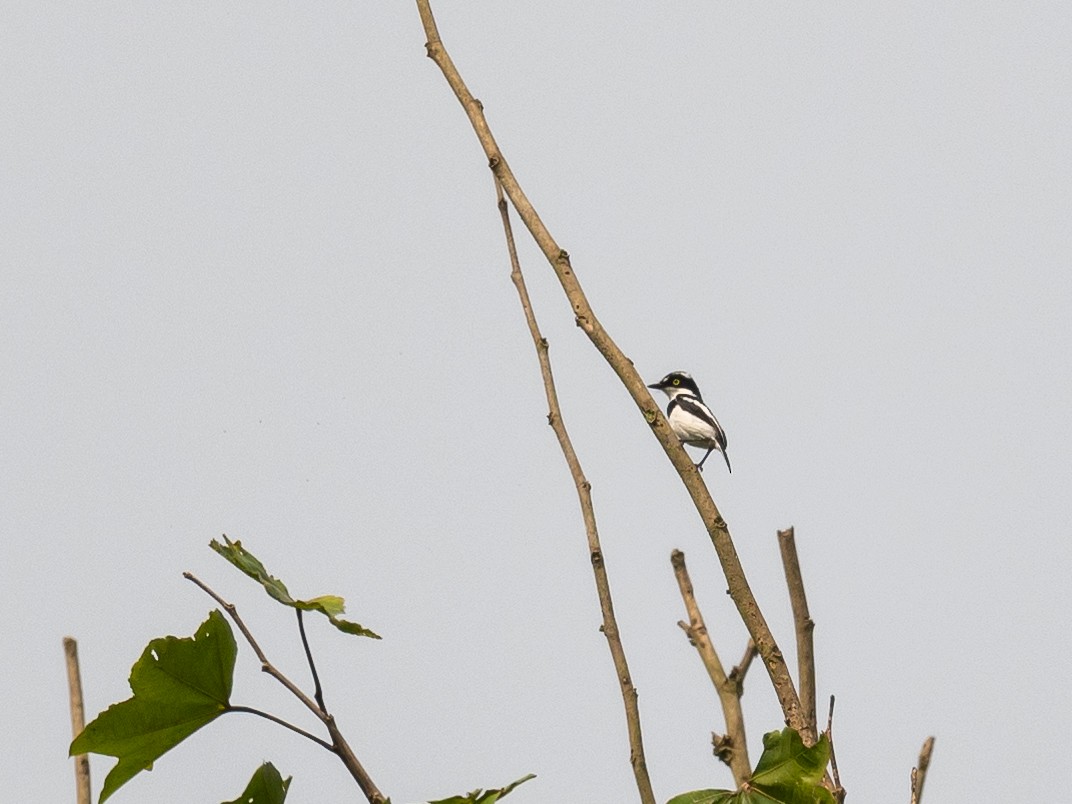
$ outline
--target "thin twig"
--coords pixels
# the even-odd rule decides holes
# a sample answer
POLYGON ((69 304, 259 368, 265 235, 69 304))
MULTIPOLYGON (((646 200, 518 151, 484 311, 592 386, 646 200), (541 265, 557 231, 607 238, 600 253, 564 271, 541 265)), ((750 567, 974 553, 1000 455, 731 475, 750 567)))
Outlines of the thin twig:
POLYGON ((831 694, 830 698, 828 714, 828 720, 826 732, 829 741, 830 749, 830 763, 832 774, 831 791, 835 798, 837 804, 843 804, 847 793, 841 784, 837 764, 832 731, 832 721, 834 710, 835 700, 835 696, 831 694))
POLYGON ((327 710, 324 701, 322 689, 318 674, 308 641, 304 625, 303 616, 303 612, 300 608, 296 609, 298 625, 301 639, 304 650, 314 683, 314 697, 321 711, 326 714, 327 710))
POLYGON ((713 737, 716 754, 732 771, 736 785, 740 788, 750 777, 751 773, 739 687, 737 681, 728 678, 711 639, 695 597, 693 586, 686 565, 684 553, 675 549, 671 555, 671 561, 685 607, 689 617, 689 623, 679 622, 701 659, 719 698, 724 715, 727 732, 724 738, 713 737))
POLYGON ((921 749, 916 767, 912 768, 911 779, 911 804, 920 804, 926 775, 931 759, 935 738, 931 735, 925 741, 921 749))
POLYGON ((728 679, 735 685, 739 697, 743 696, 744 688, 744 680, 753 660, 757 656, 757 651, 753 641, 749 639, 742 657, 738 664, 734 666, 728 675, 728 679))
MULTIPOLYGON (((85 728, 83 695, 76 639, 68 636, 63 638, 69 695, 69 705, 73 737, 77 737, 85 728)), ((92 798, 89 759, 87 753, 74 756, 77 804, 90 804, 92 798)))
POLYGON ((321 710, 315 701, 308 696, 270 662, 239 615, 235 606, 227 601, 190 572, 184 572, 183 577, 191 581, 217 602, 234 622, 254 652, 261 664, 262 671, 272 676, 324 723, 332 739, 331 750, 338 755, 370 804, 384 804, 388 800, 379 790, 339 731, 331 714, 321 710))
POLYGON ((763 660, 788 724, 798 731, 806 745, 814 745, 816 735, 803 714, 795 687, 784 658, 749 586, 727 526, 700 475, 631 362, 608 334, 598 320, 573 270, 568 253, 557 244, 523 191, 498 146, 485 119, 482 104, 470 93, 442 42, 428 0, 416 0, 426 37, 427 54, 437 64, 462 106, 504 191, 553 269, 569 301, 577 323, 618 376, 679 474, 707 530, 725 575, 729 592, 763 660))
POLYGON ((509 213, 501 185, 496 178, 495 187, 511 265, 511 279, 517 290, 525 318, 536 350, 549 411, 548 420, 556 436, 574 482, 583 518, 591 563, 602 614, 602 631, 606 637, 618 679, 625 710, 630 749, 630 760, 641 801, 645 804, 654 804, 655 800, 644 753, 637 694, 632 681, 614 612, 610 586, 591 497, 591 486, 586 478, 565 426, 554 382, 548 351, 548 342, 540 332, 518 259, 509 213))
POLYGON ((250 707, 233 705, 228 707, 227 711, 253 714, 278 724, 316 743, 322 747, 334 753, 334 748, 331 744, 316 736, 278 717, 264 711, 250 707))
POLYGON ((778 531, 778 541, 794 619, 797 648, 798 670, 798 686, 801 706, 810 726, 816 729, 817 719, 816 686, 813 632, 814 623, 810 616, 795 541, 795 529, 791 527, 786 530, 778 531))
POLYGON ((224 599, 190 572, 184 572, 183 577, 197 585, 218 603, 227 613, 234 622, 249 644, 260 662, 262 671, 273 677, 322 721, 326 719, 317 704, 269 661, 257 642, 239 615, 235 606, 224 599))

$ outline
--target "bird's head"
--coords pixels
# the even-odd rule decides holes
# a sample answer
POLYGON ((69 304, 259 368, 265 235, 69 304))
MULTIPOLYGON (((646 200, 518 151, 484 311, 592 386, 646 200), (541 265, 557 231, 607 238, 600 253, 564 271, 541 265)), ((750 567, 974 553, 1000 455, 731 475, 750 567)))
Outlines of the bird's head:
POLYGON ((658 382, 647 386, 649 388, 664 391, 671 399, 680 394, 688 394, 700 398, 701 396, 698 387, 690 374, 682 371, 675 371, 668 374, 658 382))

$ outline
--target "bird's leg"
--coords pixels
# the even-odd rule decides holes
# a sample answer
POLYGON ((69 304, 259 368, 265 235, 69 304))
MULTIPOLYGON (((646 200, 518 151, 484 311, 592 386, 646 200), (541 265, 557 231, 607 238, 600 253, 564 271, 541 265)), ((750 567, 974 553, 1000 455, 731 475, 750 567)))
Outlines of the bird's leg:
POLYGON ((700 462, 695 465, 698 471, 703 472, 703 465, 706 460, 713 450, 713 448, 708 450, 704 457, 700 461, 700 462))

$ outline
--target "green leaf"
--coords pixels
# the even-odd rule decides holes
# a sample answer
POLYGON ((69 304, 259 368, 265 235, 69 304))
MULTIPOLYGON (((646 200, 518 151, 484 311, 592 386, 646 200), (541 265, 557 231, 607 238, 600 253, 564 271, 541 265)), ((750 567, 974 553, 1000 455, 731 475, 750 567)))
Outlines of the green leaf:
POLYGON ((209 542, 212 548, 236 567, 261 584, 272 598, 287 606, 306 611, 318 611, 324 614, 334 626, 345 633, 378 639, 382 638, 374 632, 358 624, 341 618, 341 614, 345 613, 345 602, 342 597, 327 595, 304 600, 293 599, 282 581, 269 574, 263 564, 243 547, 240 541, 231 541, 224 535, 224 545, 215 540, 209 542))
POLYGON ((221 613, 215 609, 191 638, 169 636, 152 640, 132 668, 129 683, 134 695, 128 700, 112 705, 87 726, 71 743, 70 756, 92 752, 117 757, 119 761, 106 778, 99 801, 103 802, 141 770, 151 770, 156 759, 228 709, 237 649, 232 631, 221 613))
POLYGON ((772 732, 764 735, 764 751, 752 776, 752 786, 786 786, 817 785, 821 783, 829 760, 830 752, 828 736, 824 733, 812 748, 805 748, 799 734, 791 728, 786 728, 780 732, 772 732))
POLYGON ((725 790, 708 790, 693 791, 676 796, 669 801, 668 804, 723 804, 732 800, 736 793, 725 790))
POLYGON ((282 779, 281 775, 271 762, 265 762, 256 770, 242 794, 236 799, 222 804, 283 804, 292 778, 282 779))
POLYGON ((676 796, 667 804, 836 804, 832 794, 821 785, 829 758, 830 750, 828 737, 824 733, 814 747, 805 748, 798 733, 789 727, 781 731, 770 732, 764 736, 764 751, 750 779, 738 791, 718 790, 693 791, 676 796))
POLYGON ((486 791, 479 789, 471 792, 464 796, 456 796, 445 799, 429 802, 429 804, 494 804, 521 784, 535 778, 535 774, 529 774, 502 788, 486 791))

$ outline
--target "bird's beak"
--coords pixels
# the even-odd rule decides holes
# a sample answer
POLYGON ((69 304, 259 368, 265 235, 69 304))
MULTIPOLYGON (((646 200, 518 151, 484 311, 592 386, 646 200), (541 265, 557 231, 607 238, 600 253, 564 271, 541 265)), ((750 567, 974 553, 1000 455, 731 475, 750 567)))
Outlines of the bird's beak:
POLYGON ((650 384, 652 385, 647 385, 647 388, 651 389, 655 389, 657 390, 661 387, 657 384, 650 384))

